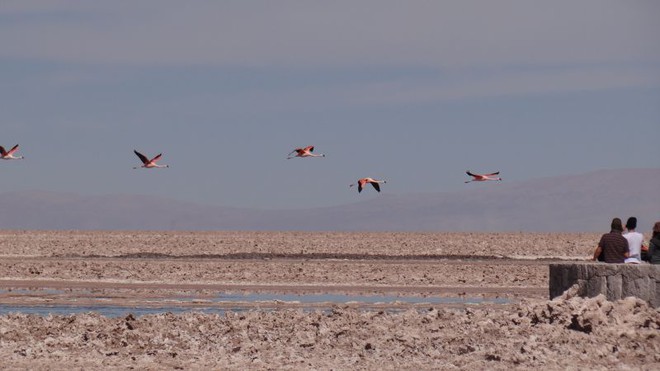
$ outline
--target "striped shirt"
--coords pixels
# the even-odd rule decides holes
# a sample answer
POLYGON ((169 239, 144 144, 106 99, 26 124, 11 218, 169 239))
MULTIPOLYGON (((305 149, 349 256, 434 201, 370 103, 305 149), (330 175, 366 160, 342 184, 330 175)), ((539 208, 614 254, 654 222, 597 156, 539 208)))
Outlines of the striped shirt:
POLYGON ((613 230, 609 233, 605 234, 602 236, 598 245, 602 249, 601 254, 603 254, 604 262, 609 263, 623 263, 626 258, 624 254, 629 253, 629 248, 628 241, 623 237, 621 232, 613 230))

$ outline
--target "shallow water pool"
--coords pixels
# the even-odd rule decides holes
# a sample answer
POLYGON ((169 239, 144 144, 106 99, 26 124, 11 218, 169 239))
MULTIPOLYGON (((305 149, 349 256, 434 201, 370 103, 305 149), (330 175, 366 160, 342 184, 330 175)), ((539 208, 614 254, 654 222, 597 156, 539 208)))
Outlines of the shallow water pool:
POLYGON ((374 305, 390 306, 386 311, 397 311, 406 310, 411 305, 419 305, 423 304, 436 305, 456 304, 462 305, 499 304, 510 304, 512 300, 501 298, 489 298, 423 297, 407 296, 319 294, 312 295, 280 294, 254 294, 222 294, 217 297, 203 300, 191 297, 169 297, 161 299, 149 298, 149 305, 142 306, 138 305, 134 306, 109 305, 100 303, 96 305, 52 304, 18 305, 0 304, 0 315, 14 313, 35 314, 44 316, 51 315, 67 315, 94 312, 109 317, 118 317, 127 315, 131 313, 136 316, 149 314, 197 312, 211 314, 222 314, 228 311, 263 310, 272 310, 279 305, 286 304, 291 304, 304 310, 329 310, 333 305, 346 304, 355 304, 359 307, 374 305))

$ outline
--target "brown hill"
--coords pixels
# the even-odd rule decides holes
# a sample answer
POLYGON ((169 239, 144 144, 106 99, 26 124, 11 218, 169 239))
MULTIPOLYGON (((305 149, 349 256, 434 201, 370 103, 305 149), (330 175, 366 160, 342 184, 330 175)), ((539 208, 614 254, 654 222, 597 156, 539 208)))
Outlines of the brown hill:
POLYGON ((647 232, 655 221, 660 220, 660 169, 621 169, 600 171, 579 175, 563 176, 509 183, 466 184, 465 190, 453 192, 395 195, 384 193, 367 201, 340 206, 299 210, 268 211, 203 205, 150 196, 127 195, 88 196, 50 192, 11 192, 0 194, 0 220, 1 229, 146 229, 169 230, 328 230, 421 231, 606 231, 612 217, 638 216, 640 231, 647 232))

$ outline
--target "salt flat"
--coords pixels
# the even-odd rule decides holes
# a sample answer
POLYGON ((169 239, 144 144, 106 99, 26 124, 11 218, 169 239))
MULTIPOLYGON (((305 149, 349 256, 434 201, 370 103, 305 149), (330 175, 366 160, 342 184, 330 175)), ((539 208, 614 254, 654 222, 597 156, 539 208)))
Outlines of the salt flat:
POLYGON ((0 315, 1 355, 10 367, 39 367, 55 364, 65 367, 132 367, 161 369, 170 367, 311 368, 488 368, 493 369, 541 367, 561 369, 571 366, 606 368, 625 365, 633 368, 658 366, 660 312, 635 299, 611 304, 601 298, 548 301, 548 264, 553 261, 588 259, 600 234, 455 233, 206 232, 150 232, 0 231, 0 305, 119 307, 133 308, 221 309, 223 314, 153 314, 108 318, 93 313, 44 317, 21 314, 0 315), (278 295, 318 295, 322 294, 419 298, 423 300, 371 304, 331 301, 309 304, 277 300, 278 295), (270 299, 237 304, 217 300, 230 292, 242 295, 267 294, 270 299), (473 298, 490 300, 488 304, 443 304, 442 298, 473 298), (435 304, 424 304, 423 298, 437 299, 435 304))

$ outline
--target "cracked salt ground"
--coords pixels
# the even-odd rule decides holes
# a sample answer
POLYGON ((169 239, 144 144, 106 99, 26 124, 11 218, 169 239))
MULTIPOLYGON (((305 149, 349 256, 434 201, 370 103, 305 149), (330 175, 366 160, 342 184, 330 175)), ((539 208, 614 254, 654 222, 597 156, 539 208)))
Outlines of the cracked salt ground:
POLYGON ((0 354, 5 368, 28 366, 35 369, 52 367, 161 369, 165 368, 318 369, 436 369, 489 369, 502 370, 540 368, 554 370, 570 368, 599 369, 657 369, 660 364, 660 313, 634 297, 611 303, 601 296, 592 299, 573 298, 519 303, 505 310, 473 308, 463 309, 430 308, 424 311, 410 310, 402 312, 364 311, 337 306, 326 312, 294 310, 228 312, 223 315, 194 313, 107 317, 96 314, 38 316, 22 314, 0 315, 0 354))

